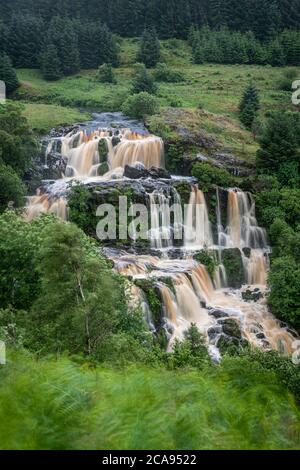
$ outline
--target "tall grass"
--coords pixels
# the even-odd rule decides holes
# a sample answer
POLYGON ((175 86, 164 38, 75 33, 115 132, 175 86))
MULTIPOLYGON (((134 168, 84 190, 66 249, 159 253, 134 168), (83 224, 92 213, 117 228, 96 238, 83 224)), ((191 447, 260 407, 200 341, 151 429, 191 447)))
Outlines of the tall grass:
POLYGON ((9 449, 202 449, 299 449, 299 413, 291 396, 278 386, 273 375, 264 371, 254 364, 252 369, 241 359, 231 359, 224 362, 223 366, 210 368, 203 372, 192 371, 178 372, 134 367, 123 370, 105 369, 91 369, 83 365, 77 365, 66 359, 37 361, 24 353, 10 353, 8 364, 0 368, 0 449, 9 449))

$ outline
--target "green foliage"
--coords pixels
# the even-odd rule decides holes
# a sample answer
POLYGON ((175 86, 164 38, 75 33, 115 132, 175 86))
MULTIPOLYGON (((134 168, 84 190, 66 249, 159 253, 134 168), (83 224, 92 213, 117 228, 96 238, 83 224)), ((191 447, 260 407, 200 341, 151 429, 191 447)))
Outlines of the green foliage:
POLYGON ((296 113, 282 112, 274 112, 269 118, 266 124, 265 130, 259 140, 260 148, 257 153, 257 164, 258 168, 267 173, 276 175, 280 170, 281 166, 291 162, 299 163, 299 133, 300 123, 299 118, 296 113))
POLYGON ((264 369, 258 360, 243 358, 226 358, 221 366, 205 368, 200 373, 196 371, 169 371, 141 367, 122 370, 91 368, 79 357, 72 362, 66 358, 37 361, 30 355, 23 353, 13 353, 8 351, 8 366, 0 368, 0 397, 2 405, 0 411, 0 440, 2 449, 133 449, 165 449, 170 450, 187 449, 265 449, 299 449, 299 413, 293 399, 277 382, 276 373, 264 369), (20 433, 20 420, 23 424, 20 433))
POLYGON ((96 76, 96 80, 102 83, 105 83, 116 84, 117 82, 113 69, 110 64, 103 64, 98 68, 96 76))
POLYGON ((214 279, 218 263, 213 253, 205 251, 201 251, 203 252, 198 252, 194 257, 195 260, 201 264, 203 264, 206 268, 212 280, 213 279, 214 279))
POLYGON ((245 90, 241 101, 239 109, 240 113, 240 120, 247 128, 251 129, 251 128, 256 117, 260 107, 259 100, 258 92, 254 84, 251 83, 245 90))
MULTIPOLYGON (((198 30, 193 28, 190 31, 189 39, 193 52, 193 59, 196 64, 201 64, 206 62, 211 63, 238 64, 256 64, 260 65, 269 64, 273 66, 295 65, 299 65, 300 35, 298 31, 286 30, 274 37, 274 33, 268 34, 265 27, 258 36, 248 25, 242 32, 231 31, 222 24, 221 28, 216 30, 205 26, 198 30), (269 41, 261 40, 263 39, 269 39, 269 41)), ((214 29, 216 24, 213 24, 214 29)))
POLYGON ((176 83, 183 82, 184 80, 184 76, 181 72, 172 70, 164 63, 158 63, 155 70, 154 75, 155 79, 159 82, 176 83))
POLYGON ((227 249, 222 251, 222 262, 226 270, 227 277, 228 281, 228 285, 234 288, 241 288, 245 281, 244 267, 243 264, 241 253, 239 249, 227 249))
POLYGON ((56 49, 55 45, 50 43, 45 49, 41 55, 41 70, 43 75, 46 80, 53 81, 58 80, 62 75, 62 70, 61 63, 59 58, 57 49, 56 49))
POLYGON ((143 63, 148 67, 154 67, 159 61, 161 53, 160 47, 160 43, 157 36, 156 31, 154 28, 143 31, 144 32, 141 40, 140 47, 137 57, 137 61, 143 63))
POLYGON ((300 271, 299 264, 291 257, 281 257, 272 262, 272 268, 269 277, 269 285, 271 289, 268 301, 270 307, 273 313, 278 317, 287 322, 299 330, 300 328, 300 271))
POLYGON ((19 87, 19 83, 16 72, 13 67, 10 59, 6 53, 0 52, 0 80, 5 82, 6 88, 7 93, 10 93, 14 91, 19 87))
POLYGON ((232 186, 233 182, 232 176, 225 170, 213 167, 213 166, 207 163, 196 163, 193 167, 192 172, 192 176, 194 176, 198 181, 200 189, 204 192, 207 192, 212 189, 214 185, 226 188, 232 186))
POLYGON ((39 247, 42 242, 42 235, 44 227, 54 222, 52 217, 42 217, 29 224, 22 218, 11 211, 0 216, 0 257, 1 261, 0 268, 0 302, 2 309, 11 306, 20 309, 26 310, 31 306, 38 294, 40 289, 40 277, 38 271, 38 255, 39 247))
POLYGON ((143 118, 148 115, 152 115, 159 112, 159 103, 157 99, 153 96, 146 92, 141 92, 141 93, 131 96, 127 98, 123 105, 122 110, 125 114, 131 117, 138 118, 143 118))
POLYGON ((24 205, 25 189, 23 184, 19 177, 11 167, 4 165, 0 163, 0 213, 4 211, 8 206, 9 203, 12 203, 16 208, 20 207, 24 205))
POLYGON ((190 328, 185 332, 185 337, 184 341, 180 342, 176 339, 173 349, 168 362, 169 368, 173 369, 192 368, 202 369, 210 363, 210 357, 209 357, 204 337, 200 333, 196 325, 192 324, 190 328))
POLYGON ((146 92, 150 94, 156 94, 157 90, 157 86, 153 77, 147 70, 145 67, 143 67, 139 69, 133 82, 132 88, 132 92, 133 94, 137 94, 142 92, 146 92))
POLYGON ((0 162, 10 166, 21 176, 23 175, 26 169, 28 169, 31 160, 37 150, 37 143, 33 136, 32 132, 29 127, 26 119, 22 113, 22 108, 15 104, 9 102, 5 105, 0 105, 0 162))

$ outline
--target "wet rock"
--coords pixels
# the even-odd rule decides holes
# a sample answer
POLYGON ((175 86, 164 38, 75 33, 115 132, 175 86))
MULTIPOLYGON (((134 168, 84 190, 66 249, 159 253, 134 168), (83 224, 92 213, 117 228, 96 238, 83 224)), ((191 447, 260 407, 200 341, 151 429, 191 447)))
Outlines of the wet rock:
POLYGON ((218 337, 222 332, 222 327, 214 326, 216 327, 209 328, 209 330, 207 332, 208 335, 210 340, 212 341, 218 337))
POLYGON ((132 166, 126 165, 125 168, 124 172, 124 176, 130 179, 138 179, 145 178, 149 177, 149 172, 145 167, 145 166, 140 164, 138 165, 132 166))
POLYGON ((98 176, 102 176, 107 173, 110 169, 108 163, 106 162, 102 162, 104 163, 101 163, 98 169, 98 176))
POLYGON ((145 178, 160 179, 171 179, 171 177, 170 173, 166 170, 162 168, 158 168, 154 167, 148 170, 145 166, 141 164, 136 164, 138 165, 132 166, 126 165, 124 172, 124 176, 131 179, 141 179, 145 178))
POLYGON ((108 151, 107 142, 103 139, 102 138, 99 142, 98 147, 99 157, 100 163, 102 163, 107 162, 108 156, 108 151))
POLYGON ((162 168, 160 168, 152 167, 149 171, 149 175, 151 178, 158 179, 171 179, 171 177, 170 173, 166 170, 162 168))
POLYGON ((249 302, 257 302, 261 299, 263 298, 263 293, 260 291, 255 289, 254 291, 249 289, 243 292, 242 293, 242 297, 244 301, 249 302))
POLYGON ((119 137, 115 136, 112 138, 112 143, 113 147, 116 147, 121 141, 119 137))
POLYGON ((240 327, 236 321, 232 319, 226 319, 224 320, 219 320, 218 323, 222 325, 223 332, 228 336, 232 338, 237 338, 235 339, 241 340, 242 339, 242 335, 240 327))
POLYGON ((208 313, 212 316, 217 319, 225 318, 229 316, 228 314, 220 309, 209 309, 208 313))

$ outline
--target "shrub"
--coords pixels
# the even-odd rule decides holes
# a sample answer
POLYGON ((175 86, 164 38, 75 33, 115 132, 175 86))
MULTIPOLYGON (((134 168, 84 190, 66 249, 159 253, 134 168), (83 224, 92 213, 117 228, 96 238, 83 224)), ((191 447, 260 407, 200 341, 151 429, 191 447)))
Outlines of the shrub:
POLYGON ((298 263, 291 257, 287 256, 287 257, 278 258, 272 263, 269 278, 269 284, 271 291, 268 299, 268 303, 273 313, 283 320, 287 322, 300 331, 300 269, 298 263))
POLYGON ((4 211, 7 207, 9 203, 13 203, 14 207, 20 207, 24 205, 25 189, 23 184, 19 177, 11 167, 0 164, 0 213, 4 211))
POLYGON ((164 63, 158 63, 155 70, 154 75, 155 79, 158 81, 172 83, 176 83, 181 82, 184 80, 184 76, 181 72, 172 70, 164 63))
POLYGON ((155 114, 159 112, 159 104, 158 100, 147 92, 141 92, 141 93, 128 97, 128 98, 123 105, 122 110, 125 114, 131 117, 138 118, 143 118, 147 115, 151 115, 155 114))
POLYGON ((103 64, 98 68, 96 76, 96 80, 99 82, 104 83, 116 84, 117 82, 112 66, 108 64, 103 64))
POLYGON ((131 90, 133 94, 137 94, 141 92, 146 92, 150 94, 155 94, 157 91, 157 86, 153 77, 147 70, 144 66, 143 68, 142 68, 138 71, 136 76, 133 82, 132 90, 131 90))
POLYGON ((197 178, 200 188, 203 192, 207 192, 211 189, 213 185, 224 187, 229 187, 234 185, 234 180, 232 176, 226 171, 221 169, 216 168, 207 163, 196 163, 193 167, 192 171, 192 175, 197 178))

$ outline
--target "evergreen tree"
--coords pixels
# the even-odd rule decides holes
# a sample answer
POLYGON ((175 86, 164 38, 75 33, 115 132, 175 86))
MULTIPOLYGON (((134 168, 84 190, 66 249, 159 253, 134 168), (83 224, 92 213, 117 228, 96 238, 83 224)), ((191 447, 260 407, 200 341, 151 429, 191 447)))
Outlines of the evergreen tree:
POLYGON ((265 172, 276 174, 279 172, 283 164, 294 162, 298 163, 300 158, 299 145, 299 134, 300 128, 298 116, 294 116, 292 113, 284 112, 275 112, 269 119, 265 129, 259 141, 260 145, 260 148, 257 153, 257 166, 265 172))
POLYGON ((269 44, 268 52, 268 56, 269 62, 272 66, 284 66, 286 62, 285 55, 283 48, 277 38, 269 44))
POLYGON ((43 75, 45 79, 51 81, 58 80, 62 75, 62 70, 61 63, 59 59, 56 47, 52 44, 50 44, 41 55, 41 68, 43 75))
POLYGON ((10 59, 7 54, 3 53, 0 53, 0 80, 4 81, 5 82, 7 94, 14 91, 18 88, 19 84, 16 72, 13 67, 10 59))
POLYGON ((15 67, 32 68, 37 68, 39 64, 39 55, 42 51, 42 47, 44 31, 44 24, 42 20, 35 16, 26 14, 24 15, 14 14, 11 19, 8 25, 7 52, 15 67))
POLYGON ((137 94, 142 92, 146 92, 150 94, 155 94, 157 91, 157 86, 153 77, 147 70, 145 67, 142 67, 140 71, 137 74, 133 82, 132 91, 133 94, 137 94))
POLYGON ((114 72, 111 66, 107 64, 103 64, 103 65, 99 67, 96 76, 96 80, 102 83, 108 83, 115 84, 117 83, 116 78, 114 74, 114 72))
POLYGON ((240 120, 247 128, 251 128, 260 106, 259 105, 259 99, 258 92, 254 84, 251 83, 244 92, 240 105, 240 120))
POLYGON ((159 62, 160 58, 160 43, 157 36, 156 32, 157 31, 153 28, 144 31, 141 41, 140 48, 137 58, 138 61, 144 63, 148 67, 154 67, 159 62))

